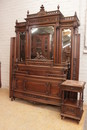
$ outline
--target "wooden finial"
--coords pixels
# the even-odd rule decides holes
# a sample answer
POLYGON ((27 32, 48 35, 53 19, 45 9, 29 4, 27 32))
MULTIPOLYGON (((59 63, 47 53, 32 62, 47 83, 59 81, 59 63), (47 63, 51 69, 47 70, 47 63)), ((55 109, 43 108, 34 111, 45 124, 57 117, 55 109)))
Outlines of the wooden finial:
POLYGON ((40 11, 44 11, 44 6, 42 5, 41 4, 40 11))
POLYGON ((77 13, 75 12, 74 16, 77 16, 77 13))
POLYGON ((29 15, 29 9, 27 12, 27 15, 29 15))
POLYGON ((59 11, 60 6, 58 4, 57 8, 59 11))
POLYGON ((18 22, 18 20, 16 20, 16 25, 18 22))

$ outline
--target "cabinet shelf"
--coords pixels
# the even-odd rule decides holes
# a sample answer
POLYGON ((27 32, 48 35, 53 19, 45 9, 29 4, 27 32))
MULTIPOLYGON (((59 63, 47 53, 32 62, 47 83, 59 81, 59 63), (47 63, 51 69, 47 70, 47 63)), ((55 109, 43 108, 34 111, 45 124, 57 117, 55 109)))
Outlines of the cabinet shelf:
POLYGON ((63 103, 63 104, 69 106, 67 105, 75 107, 79 106, 79 100, 67 99, 65 99, 63 103))
POLYGON ((65 81, 61 84, 62 98, 61 114, 61 118, 63 117, 67 117, 75 119, 79 122, 81 118, 83 111, 83 93, 85 82, 76 81, 72 80, 67 80, 65 81))

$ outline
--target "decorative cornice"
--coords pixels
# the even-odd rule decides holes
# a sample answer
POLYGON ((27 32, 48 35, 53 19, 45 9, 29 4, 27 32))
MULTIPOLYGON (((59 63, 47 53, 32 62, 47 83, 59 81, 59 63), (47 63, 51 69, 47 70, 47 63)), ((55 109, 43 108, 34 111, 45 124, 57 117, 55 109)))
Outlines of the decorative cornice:
POLYGON ((48 11, 50 12, 45 11, 44 7, 45 6, 41 5, 40 10, 38 13, 34 14, 29 14, 29 11, 27 11, 27 16, 26 20, 29 19, 43 16, 47 16, 51 15, 49 16, 54 15, 61 15, 59 16, 64 17, 62 13, 61 13, 59 9, 60 7, 58 4, 57 10, 53 11, 48 11))

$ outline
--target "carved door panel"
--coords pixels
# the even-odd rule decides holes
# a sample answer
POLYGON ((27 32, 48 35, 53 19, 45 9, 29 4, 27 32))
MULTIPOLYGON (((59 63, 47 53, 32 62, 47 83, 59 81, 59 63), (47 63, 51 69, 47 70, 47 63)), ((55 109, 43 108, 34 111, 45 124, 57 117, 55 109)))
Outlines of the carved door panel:
POLYGON ((68 114, 74 116, 76 115, 77 109, 77 108, 71 106, 63 105, 62 108, 63 113, 68 114))
POLYGON ((73 60, 71 68, 72 70, 70 71, 72 71, 71 75, 72 73, 71 78, 71 79, 76 80, 78 80, 79 76, 79 59, 80 45, 80 34, 75 34, 75 41, 73 45, 73 49, 72 47, 73 51, 73 57, 72 62, 73 60))
POLYGON ((40 94, 49 95, 50 93, 50 83, 46 80, 47 81, 43 81, 41 78, 40 80, 32 78, 27 78, 29 79, 25 78, 25 80, 21 75, 20 79, 19 77, 17 77, 14 79, 14 83, 13 87, 15 87, 13 89, 15 90, 27 92, 28 94, 28 92, 31 93, 36 93, 40 94))
POLYGON ((32 92, 36 93, 45 94, 46 92, 46 88, 47 90, 45 82, 41 81, 37 81, 32 79, 30 81, 29 79, 26 83, 26 91, 28 92, 32 92))
POLYGON ((14 90, 19 90, 23 91, 25 86, 25 84, 24 80, 20 78, 16 78, 14 82, 14 90))
POLYGON ((57 97, 61 97, 61 96, 60 83, 56 82, 52 82, 51 85, 51 96, 57 97))

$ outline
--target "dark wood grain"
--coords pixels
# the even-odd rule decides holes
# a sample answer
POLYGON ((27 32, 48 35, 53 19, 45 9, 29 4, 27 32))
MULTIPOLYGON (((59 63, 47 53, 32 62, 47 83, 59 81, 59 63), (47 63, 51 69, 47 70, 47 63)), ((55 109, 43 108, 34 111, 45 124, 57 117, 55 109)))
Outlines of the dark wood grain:
POLYGON ((44 6, 41 6, 40 11, 37 13, 33 14, 29 14, 29 10, 25 19, 25 22, 20 22, 16 21, 15 30, 16 34, 16 38, 11 38, 10 51, 10 95, 11 99, 17 98, 21 98, 27 100, 35 102, 39 102, 48 104, 57 105, 61 105, 61 83, 65 81, 69 76, 70 78, 70 79, 74 79, 77 80, 79 76, 79 40, 76 36, 77 31, 79 26, 79 20, 77 16, 76 15, 68 17, 64 17, 64 15, 60 12, 59 8, 59 6, 57 10, 51 11, 46 12, 44 6), (36 48, 35 44, 37 40, 33 34, 33 42, 31 42, 31 30, 33 27, 37 28, 44 27, 48 27, 50 26, 54 28, 53 39, 52 44, 53 42, 53 58, 52 56, 50 60, 50 48, 49 43, 50 33, 42 35, 37 35, 41 40, 42 46, 40 46, 43 53, 46 58, 41 58, 43 57, 32 59, 31 56, 31 48, 36 48), (71 31, 71 51, 69 54, 71 57, 70 65, 70 69, 69 72, 68 69, 68 62, 62 62, 61 58, 62 56, 62 30, 65 29, 70 29, 71 31), (45 44, 44 46, 45 37, 49 37, 47 39, 47 55, 45 52, 45 44), (25 41, 21 40, 20 39, 20 34, 23 34, 21 33, 25 34, 25 41), (21 57, 22 53, 23 52, 25 57, 21 57), (67 70, 70 75, 68 76, 67 76, 67 70), (75 72, 75 68, 78 68, 76 71, 75 72), (22 41, 23 43, 24 44, 19 43, 22 41), (20 49, 25 49, 22 51, 20 49), (24 45, 24 48, 23 47, 22 45, 24 45), (33 45, 30 44, 34 43, 33 44, 33 45))

